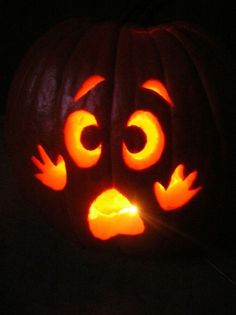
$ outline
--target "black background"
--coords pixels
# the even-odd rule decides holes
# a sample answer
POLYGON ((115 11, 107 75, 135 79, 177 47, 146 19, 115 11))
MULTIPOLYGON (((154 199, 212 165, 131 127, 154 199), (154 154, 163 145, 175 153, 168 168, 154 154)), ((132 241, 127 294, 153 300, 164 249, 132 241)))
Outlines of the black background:
MULTIPOLYGON (((101 315, 113 314, 122 315, 166 315, 170 314, 189 315, 210 314, 231 315, 236 314, 236 281, 236 271, 235 246, 231 240, 212 249, 208 254, 188 255, 153 259, 124 256, 114 253, 102 253, 77 247, 66 240, 43 221, 33 210, 31 205, 25 203, 14 189, 15 181, 10 172, 5 154, 4 143, 1 136, 0 147, 0 267, 0 315, 24 314, 101 315)), ((16 2, 0 1, 0 26, 1 34, 0 55, 0 93, 1 115, 5 114, 8 89, 14 73, 21 59, 36 39, 56 23, 71 17, 91 16, 100 19, 116 19, 149 25, 176 20, 188 20, 200 25, 216 39, 228 52, 232 59, 232 68, 236 57, 235 46, 236 29, 235 24, 235 4, 225 1, 171 1, 166 0, 146 1, 129 0, 125 1, 50 1, 46 2, 25 0, 16 2)), ((233 241, 235 232, 230 231, 233 241)))

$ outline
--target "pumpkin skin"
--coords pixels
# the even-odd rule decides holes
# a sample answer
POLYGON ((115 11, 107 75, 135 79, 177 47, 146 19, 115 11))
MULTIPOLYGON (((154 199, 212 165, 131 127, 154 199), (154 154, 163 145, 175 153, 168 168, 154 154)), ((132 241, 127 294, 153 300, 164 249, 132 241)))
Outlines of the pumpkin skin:
POLYGON ((43 36, 32 48, 26 56, 18 70, 12 84, 9 95, 7 122, 7 137, 9 154, 22 187, 51 223, 78 241, 89 246, 120 248, 130 251, 152 251, 160 253, 167 251, 179 250, 183 247, 207 246, 222 228, 224 189, 225 142, 221 112, 222 95, 222 58, 215 45, 198 29, 186 23, 175 23, 148 29, 119 24, 82 22, 75 19, 60 24, 43 36), (140 214, 146 231, 137 235, 127 235, 119 234, 106 240, 102 240, 93 236, 88 226, 88 213, 92 202, 103 192, 114 187, 142 210, 140 214), (160 122, 165 138, 164 149, 158 161, 145 169, 138 170, 128 167, 122 155, 122 144, 124 140, 127 120, 137 110, 144 110, 152 113, 160 122), (69 115, 78 110, 87 111, 95 117, 99 126, 99 140, 102 144, 101 154, 96 164, 90 167, 79 167, 72 158, 65 141, 65 126, 69 115), (201 187, 200 191, 187 203, 173 211, 163 211, 154 194, 153 185, 156 180, 166 188, 174 171, 179 164, 184 164, 185 176, 196 170, 198 175, 193 184, 193 188, 201 187), (33 155, 40 160, 40 155, 36 147, 41 144, 53 162, 61 155, 65 163, 67 176, 65 188, 55 191, 44 185, 33 176, 39 171, 31 159, 33 155), (143 83, 153 79, 157 80, 165 86, 173 105, 169 107, 165 98, 142 87, 143 83), (101 82, 77 100, 75 96, 87 79, 95 75, 104 78, 101 82))

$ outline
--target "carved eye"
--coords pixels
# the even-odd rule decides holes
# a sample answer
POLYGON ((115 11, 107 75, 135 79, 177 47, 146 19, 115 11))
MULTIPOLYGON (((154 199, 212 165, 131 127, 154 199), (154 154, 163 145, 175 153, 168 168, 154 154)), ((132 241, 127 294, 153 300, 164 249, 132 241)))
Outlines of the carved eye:
POLYGON ((147 139, 147 137, 145 133, 141 128, 134 125, 133 125, 126 128, 124 134, 124 141, 127 148, 129 152, 134 153, 140 152, 144 147, 146 143, 147 139))
POLYGON ((98 161, 100 157, 101 153, 102 146, 100 142, 98 125, 95 116, 87 111, 83 110, 79 110, 71 113, 68 117, 65 124, 64 130, 65 144, 68 151, 72 159, 76 164, 78 166, 82 168, 88 168, 94 166, 98 161))
MULTIPOLYGON (((151 112, 142 110, 138 110, 133 113, 130 117, 127 123, 127 132, 131 127, 136 129, 136 137, 140 137, 139 141, 139 150, 135 150, 131 148, 131 141, 129 138, 128 142, 126 135, 123 143, 122 148, 123 159, 128 167, 135 170, 142 170, 147 168, 151 166, 157 162, 161 156, 164 148, 165 140, 164 134, 161 126, 158 120, 151 112)), ((132 138, 132 135, 129 137, 132 138)))

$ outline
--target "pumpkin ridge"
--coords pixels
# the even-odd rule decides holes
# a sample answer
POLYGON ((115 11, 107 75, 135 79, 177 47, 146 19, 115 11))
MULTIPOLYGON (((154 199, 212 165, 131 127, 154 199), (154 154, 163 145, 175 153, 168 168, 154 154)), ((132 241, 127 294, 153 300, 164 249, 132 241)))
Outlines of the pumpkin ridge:
MULTIPOLYGON (((193 66, 193 71, 196 73, 198 80, 201 86, 201 89, 200 90, 204 93, 205 96, 207 101, 207 104, 209 104, 210 106, 204 110, 204 107, 202 106, 202 112, 201 115, 200 115, 200 112, 196 109, 197 112, 199 112, 199 116, 207 114, 205 112, 203 112, 203 109, 204 111, 207 110, 208 120, 210 116, 211 123, 214 125, 214 128, 217 128, 215 124, 212 113, 214 113, 214 110, 212 110, 212 105, 209 98, 208 98, 207 89, 205 87, 201 76, 200 71, 198 71, 198 68, 194 61, 191 53, 188 48, 185 46, 185 44, 182 39, 183 34, 181 33, 180 34, 176 34, 176 30, 173 28, 171 30, 168 28, 161 27, 161 29, 171 35, 176 41, 184 49, 186 56, 188 56, 190 63, 193 66)), ((188 110, 193 110, 191 111, 192 112, 191 117, 195 118, 194 107, 190 106, 190 107, 188 107, 188 110)), ((220 135, 220 131, 218 130, 217 134, 220 135)), ((217 136, 215 136, 215 139, 217 138, 217 136)), ((208 144, 211 145, 211 143, 208 144)), ((187 44, 188 45, 188 43, 187 44)))
MULTIPOLYGON (((159 48, 158 49, 157 41, 154 37, 154 35, 158 36, 159 35, 155 33, 157 32, 151 32, 150 34, 153 45, 154 48, 158 55, 160 61, 161 71, 167 88, 168 94, 169 92, 168 80, 166 72, 163 62, 163 60, 162 55, 159 48)), ((170 148, 170 152, 169 157, 170 161, 169 164, 172 165, 172 169, 175 166, 173 160, 173 154, 174 150, 173 145, 174 141, 173 128, 173 109, 169 108, 169 112, 171 116, 170 123, 172 124, 169 126, 171 135, 169 138, 170 138, 170 142, 169 144, 170 148)), ((171 175, 172 171, 171 168, 168 173, 167 178, 171 175)), ((175 102, 172 97, 171 94, 170 96, 173 101, 173 107, 175 106, 175 102)))
POLYGON ((182 45, 182 46, 192 62, 193 66, 194 64, 195 71, 198 76, 199 80, 201 83, 202 87, 202 91, 205 91, 205 95, 206 94, 209 106, 210 106, 211 112, 213 114, 214 118, 212 121, 215 125, 216 129, 221 140, 221 147, 222 145, 222 138, 221 133, 222 135, 221 128, 218 126, 220 125, 215 122, 219 119, 215 116, 219 116, 215 114, 215 108, 213 108, 210 95, 206 92, 208 92, 208 87, 204 85, 206 84, 204 79, 201 74, 201 73, 198 69, 196 62, 196 61, 192 56, 189 51, 186 47, 191 48, 187 42, 183 40, 181 34, 176 33, 175 29, 170 30, 164 29, 167 32, 177 39, 176 40, 182 45))
MULTIPOLYGON (((116 73, 116 69, 118 54, 119 43, 120 39, 121 33, 123 29, 122 25, 118 24, 114 24, 114 29, 115 29, 114 33, 114 37, 113 41, 114 47, 113 49, 114 55, 112 67, 112 78, 110 78, 111 82, 111 102, 110 115, 110 119, 109 130, 113 131, 113 119, 114 111, 115 89, 116 73)), ((110 169, 109 167, 110 172, 111 182, 112 187, 115 187, 114 173, 113 169, 114 169, 113 157, 114 155, 112 151, 113 135, 111 131, 109 134, 109 142, 108 144, 109 150, 108 154, 110 155, 110 169)))
MULTIPOLYGON (((55 31, 49 31, 49 34, 44 34, 36 41, 22 60, 23 64, 18 67, 13 81, 10 88, 8 104, 12 103, 14 104, 15 110, 20 113, 21 117, 18 122, 13 122, 18 126, 18 130, 21 130, 21 140, 13 144, 18 147, 17 151, 23 150, 26 151, 29 143, 30 146, 31 138, 36 135, 38 138, 38 132, 35 127, 38 125, 38 118, 36 121, 34 118, 35 109, 32 105, 37 94, 40 83, 42 79, 42 76, 45 72, 45 66, 48 62, 48 57, 47 53, 49 49, 52 53, 55 47, 59 45, 60 47, 61 34, 57 32, 54 39, 55 31), (39 64, 41 52, 41 48, 43 48, 44 56, 43 62, 39 64), (32 130, 33 125, 33 133, 28 134, 27 129, 28 128, 32 130), (18 100, 24 100, 24 106, 22 106, 22 101, 18 100), (24 143, 23 147, 20 146, 24 143), (51 38, 50 41, 48 39, 51 38)), ((11 125, 13 117, 9 111, 9 105, 8 105, 7 114, 7 124, 12 131, 11 125)), ((14 127, 15 132, 8 132, 14 140, 18 136, 15 134, 17 127, 14 127)), ((9 152, 14 151, 14 149, 9 144, 9 137, 6 145, 9 147, 9 152)), ((70 31, 74 33, 73 27, 70 27, 70 31)), ((61 29, 65 29, 63 25, 61 29)))
MULTIPOLYGON (((217 131, 219 136, 220 142, 220 152, 222 160, 226 162, 226 152, 227 150, 225 146, 225 137, 223 127, 222 114, 221 106, 219 101, 220 97, 217 95, 218 91, 216 86, 211 85, 211 82, 215 82, 215 76, 210 80, 206 80, 203 75, 201 71, 198 71, 203 87, 203 89, 206 93, 209 101, 208 102, 210 106, 211 112, 213 117, 212 122, 214 122, 217 131), (216 91, 216 93, 212 93, 212 91, 216 91)), ((202 42, 205 44, 210 41, 210 47, 212 52, 211 56, 214 56, 214 70, 218 68, 222 76, 222 62, 223 52, 220 46, 218 47, 212 39, 207 37, 205 33, 199 31, 194 32, 198 39, 197 43, 202 42), (220 56, 217 56, 219 52, 220 56), (216 66, 217 63, 217 68, 216 66)), ((196 58, 191 59, 196 68, 202 70, 203 67, 196 58), (200 69, 199 65, 202 66, 200 69)), ((187 40, 183 37, 183 39, 186 43, 186 47, 188 46, 190 51, 193 48, 189 44, 187 40)), ((186 33, 190 36, 192 34, 186 33)), ((196 55, 192 53, 193 57, 196 55)), ((209 58, 209 59, 211 63, 211 59, 209 58)))
MULTIPOLYGON (((222 88, 217 85, 217 78, 219 78, 219 74, 213 75, 215 69, 220 72, 221 76, 223 74, 222 69, 223 68, 219 68, 222 63, 222 59, 219 58, 218 53, 222 54, 222 51, 214 45, 214 43, 210 40, 210 46, 212 54, 209 53, 210 57, 214 58, 214 67, 212 71, 209 71, 210 75, 207 78, 205 72, 203 72, 206 68, 198 59, 195 55, 194 48, 189 41, 187 36, 193 36, 192 33, 187 32, 183 34, 178 34, 178 30, 172 30, 177 38, 181 37, 181 43, 185 48, 190 56, 192 63, 195 67, 197 73, 202 86, 202 91, 204 91, 207 97, 208 102, 207 102, 209 110, 211 114, 210 118, 215 130, 217 140, 218 140, 217 144, 218 148, 216 150, 219 156, 217 161, 218 169, 217 171, 222 178, 227 172, 227 152, 226 137, 227 137, 224 133, 222 117, 221 112, 221 104, 222 100, 218 92, 217 87, 222 88)), ((198 43, 202 42, 205 44, 207 39, 206 35, 201 35, 200 31, 193 34, 197 36, 198 36, 199 41, 197 41, 197 57, 198 55, 198 43)), ((226 186, 223 186, 219 192, 223 195, 225 194, 226 186)), ((211 62, 211 58, 209 58, 210 68, 212 67, 211 62)), ((206 57, 200 60, 206 61, 206 57)), ((206 50, 208 53, 209 43, 206 50)), ((221 80, 221 84, 223 84, 223 80, 221 80)), ((190 37, 190 42, 192 38, 190 37)), ((227 181, 227 178, 224 179, 227 181)))

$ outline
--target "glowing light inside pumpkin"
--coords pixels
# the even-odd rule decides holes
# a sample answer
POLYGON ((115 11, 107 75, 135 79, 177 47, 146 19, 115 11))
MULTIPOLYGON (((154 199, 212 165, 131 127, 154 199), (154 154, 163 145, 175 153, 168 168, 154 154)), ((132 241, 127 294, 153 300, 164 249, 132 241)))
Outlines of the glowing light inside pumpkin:
POLYGON ((60 190, 64 189, 65 186, 67 181, 67 176, 65 163, 63 157, 60 155, 58 155, 56 164, 54 164, 44 149, 41 145, 37 146, 42 162, 34 156, 31 157, 31 159, 34 164, 41 172, 42 173, 36 173, 35 176, 41 183, 56 191, 60 191, 60 190))
POLYGON ((142 170, 156 163, 160 158, 164 148, 165 140, 164 134, 161 126, 157 118, 150 112, 142 110, 139 110, 134 112, 128 120, 127 127, 136 126, 142 129, 146 136, 146 142, 144 148, 140 151, 136 153, 131 153, 128 149, 125 143, 123 143, 122 150, 125 163, 131 168, 137 170, 142 170))
POLYGON ((97 238, 102 240, 106 240, 110 238, 120 234, 127 235, 137 235, 143 233, 145 228, 142 220, 139 214, 138 208, 130 203, 128 199, 117 190, 113 188, 107 190, 98 196, 91 205, 89 209, 88 220, 89 228, 92 234, 97 238))
POLYGON ((98 84, 105 80, 105 78, 99 75, 94 75, 92 76, 91 76, 83 82, 82 86, 79 89, 73 98, 73 100, 74 102, 79 100, 80 98, 86 94, 98 84))
POLYGON ((171 177, 170 182, 166 190, 159 182, 154 182, 154 192, 157 199, 162 209, 166 211, 174 210, 181 207, 189 202, 203 187, 199 187, 192 189, 191 188, 196 178, 197 178, 198 172, 196 171, 191 172, 188 176, 184 178, 183 172, 184 172, 184 164, 179 164, 174 171, 171 177))
POLYGON ((148 80, 142 84, 142 87, 150 90, 160 95, 171 107, 173 106, 173 102, 167 90, 163 84, 163 83, 158 80, 154 79, 149 79, 151 80, 148 80))
POLYGON ((66 147, 71 157, 76 164, 78 166, 82 168, 88 168, 96 164, 101 154, 102 145, 100 143, 96 149, 90 150, 86 149, 81 142, 81 135, 84 128, 90 126, 98 126, 95 116, 87 111, 83 110, 79 110, 71 113, 68 117, 65 124, 64 131, 64 135, 66 147))

